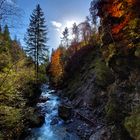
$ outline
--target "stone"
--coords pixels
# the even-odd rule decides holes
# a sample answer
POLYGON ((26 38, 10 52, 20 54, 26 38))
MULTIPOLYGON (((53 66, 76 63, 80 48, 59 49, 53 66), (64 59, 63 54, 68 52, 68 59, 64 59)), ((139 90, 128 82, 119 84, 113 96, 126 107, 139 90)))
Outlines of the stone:
POLYGON ((65 121, 69 120, 72 114, 72 107, 71 107, 64 105, 60 105, 58 109, 58 113, 59 117, 63 119, 65 121))
POLYGON ((45 121, 45 117, 41 115, 35 114, 34 115, 33 114, 31 118, 30 116, 29 123, 29 124, 31 128, 37 127, 41 127, 45 121))
POLYGON ((51 122, 51 123, 49 124, 54 125, 58 124, 59 120, 58 118, 54 118, 51 122))
POLYGON ((43 103, 49 100, 49 98, 47 97, 43 97, 39 98, 39 102, 38 100, 39 103, 43 103))
POLYGON ((107 128, 103 128, 99 130, 90 136, 89 140, 109 140, 111 138, 111 134, 109 130, 107 128))

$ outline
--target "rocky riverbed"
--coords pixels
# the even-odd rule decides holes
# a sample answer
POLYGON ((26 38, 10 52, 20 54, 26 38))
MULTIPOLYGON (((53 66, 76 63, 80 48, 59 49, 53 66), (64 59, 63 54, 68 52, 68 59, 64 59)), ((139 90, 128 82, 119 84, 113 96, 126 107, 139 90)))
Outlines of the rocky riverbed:
POLYGON ((44 115, 45 120, 42 126, 41 127, 29 129, 31 133, 30 134, 25 140, 100 140, 105 138, 109 139, 110 138, 110 134, 108 128, 106 127, 104 122, 102 121, 103 119, 99 117, 99 111, 97 111, 102 109, 100 108, 94 109, 90 107, 85 105, 81 106, 75 106, 73 102, 66 98, 59 97, 59 92, 49 89, 49 85, 43 85, 42 89, 42 93, 38 103, 37 107, 40 111, 40 115, 44 115))
POLYGON ((40 127, 31 129, 31 133, 30 134, 25 140, 80 140, 80 138, 74 131, 72 132, 68 131, 67 128, 67 123, 62 120, 58 115, 58 108, 61 102, 58 96, 56 95, 54 90, 49 89, 49 86, 47 85, 43 85, 42 88, 42 93, 38 104, 37 105, 37 106, 40 110, 41 114, 44 114, 45 118, 45 120, 44 124, 40 127))

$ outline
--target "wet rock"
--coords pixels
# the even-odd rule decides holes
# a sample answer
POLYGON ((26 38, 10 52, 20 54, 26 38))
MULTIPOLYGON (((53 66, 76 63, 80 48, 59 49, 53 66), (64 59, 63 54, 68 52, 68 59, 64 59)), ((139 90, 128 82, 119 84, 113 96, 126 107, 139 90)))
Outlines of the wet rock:
POLYGON ((66 123, 67 124, 69 124, 73 122, 73 119, 69 119, 71 120, 67 120, 66 123))
POLYGON ((110 131, 106 128, 101 128, 103 129, 99 130, 95 133, 90 136, 89 140, 107 140, 111 139, 111 135, 110 131))
POLYGON ((41 127, 45 121, 45 117, 42 115, 35 114, 33 115, 29 118, 29 126, 32 128, 37 127, 41 127))
POLYGON ((66 120, 67 122, 68 118, 69 120, 72 114, 72 108, 68 106, 64 105, 60 105, 58 109, 58 113, 59 117, 63 119, 65 122, 66 120))
POLYGON ((43 97, 39 98, 39 102, 38 100, 39 103, 43 103, 49 100, 49 98, 47 97, 43 97))
POLYGON ((50 124, 53 125, 54 125, 58 124, 59 120, 58 118, 53 118, 50 124))

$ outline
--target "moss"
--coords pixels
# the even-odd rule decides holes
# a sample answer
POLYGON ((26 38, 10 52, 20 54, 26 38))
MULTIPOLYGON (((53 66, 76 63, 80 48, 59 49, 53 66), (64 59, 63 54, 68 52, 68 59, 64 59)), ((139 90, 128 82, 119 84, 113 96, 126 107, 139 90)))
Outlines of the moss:
POLYGON ((106 66, 105 61, 104 63, 101 59, 97 58, 96 60, 95 58, 94 64, 95 62, 95 67, 94 71, 95 73, 96 79, 95 83, 96 81, 97 85, 102 86, 106 86, 110 84, 114 81, 114 78, 110 69, 108 69, 110 68, 106 66))
POLYGON ((76 74, 78 75, 74 75, 73 78, 68 81, 69 82, 66 94, 65 93, 66 96, 71 98, 72 100, 76 95, 77 97, 76 92, 76 90, 79 88, 81 83, 80 78, 80 74, 76 74))
POLYGON ((112 98, 110 97, 105 107, 106 115, 107 120, 112 123, 113 122, 117 121, 118 119, 118 115, 119 111, 118 104, 115 98, 112 98))
POLYGON ((136 48, 135 52, 135 56, 140 58, 140 43, 138 48, 136 48))
POLYGON ((126 128, 132 137, 137 140, 140 140, 140 109, 139 107, 136 111, 132 111, 134 112, 128 117, 126 117, 125 122, 124 124, 126 128))

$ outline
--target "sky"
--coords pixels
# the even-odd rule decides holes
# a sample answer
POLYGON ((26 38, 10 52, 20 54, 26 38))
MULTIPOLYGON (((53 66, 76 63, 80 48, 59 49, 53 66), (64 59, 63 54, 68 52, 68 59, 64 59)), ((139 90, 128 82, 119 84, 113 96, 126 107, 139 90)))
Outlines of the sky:
POLYGON ((45 15, 46 20, 46 24, 48 28, 48 35, 47 37, 49 38, 48 45, 51 48, 56 48, 59 46, 60 42, 60 38, 65 27, 71 28, 73 23, 76 22, 77 24, 85 20, 85 17, 89 15, 89 9, 91 0, 17 0, 17 5, 23 10, 21 24, 17 29, 11 29, 12 36, 17 36, 17 38, 19 38, 22 44, 24 44, 23 39, 26 32, 26 30, 29 24, 29 20, 30 16, 32 13, 33 9, 35 9, 36 5, 39 3, 45 15))

